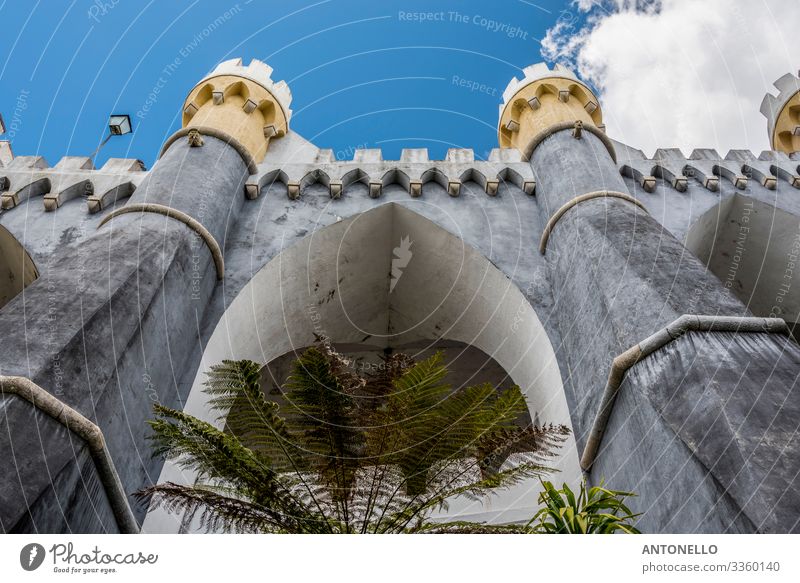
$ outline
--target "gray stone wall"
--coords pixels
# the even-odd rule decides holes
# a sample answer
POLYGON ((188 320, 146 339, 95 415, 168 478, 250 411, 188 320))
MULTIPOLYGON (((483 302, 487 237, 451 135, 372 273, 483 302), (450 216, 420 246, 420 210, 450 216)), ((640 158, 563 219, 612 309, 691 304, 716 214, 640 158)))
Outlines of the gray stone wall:
MULTIPOLYGON (((197 377, 203 349, 231 304, 269 262, 328 227, 391 203, 424 217, 488 259, 520 290, 537 315, 556 356, 579 449, 594 418, 613 358, 684 313, 739 315, 762 312, 766 303, 745 298, 759 287, 736 294, 720 280, 734 201, 750 198, 758 202, 762 219, 750 254, 771 256, 770 273, 779 269, 788 248, 764 229, 774 215, 789 225, 800 213, 790 176, 797 173, 797 160, 728 154, 725 159, 703 150, 686 158, 664 151, 652 160, 618 143, 614 162, 600 139, 585 131, 580 141, 562 130, 536 147, 527 172, 508 151, 496 151, 491 162, 475 162, 467 151, 455 151, 444 161, 431 161, 419 151, 408 151, 400 162, 385 161, 372 150, 343 163, 292 133, 275 141, 253 177, 235 149, 207 135, 201 148, 190 148, 184 138, 177 141, 148 173, 139 172, 131 188, 92 215, 83 197, 68 198, 53 212, 45 212, 41 196, 28 197, 0 214, 0 223, 28 250, 41 275, 0 311, 0 374, 26 376, 100 425, 127 493, 158 480, 161 462, 150 457, 146 424, 154 401, 181 407, 197 377), (159 203, 183 211, 203 224, 225 251, 225 278, 218 282, 210 253, 198 236, 185 225, 159 215, 126 214, 97 229, 104 217, 124 204, 159 203), (615 190, 635 196, 648 212, 619 199, 594 199, 569 210, 554 227, 544 256, 537 249, 546 222, 559 207, 577 195, 597 190, 615 190), (737 178, 749 169, 746 184, 737 178)), ((666 420, 656 391, 684 378, 662 374, 678 356, 668 351, 649 357, 663 364, 661 372, 638 365, 626 382, 590 480, 607 479, 611 487, 639 489, 637 508, 649 511, 641 525, 648 531, 786 531, 789 523, 756 518, 775 510, 751 507, 717 474, 708 455, 730 464, 732 452, 710 443, 691 448, 693 436, 666 420), (663 463, 646 468, 653 480, 640 481, 652 448, 664 443, 663 463), (698 496, 684 518, 668 514, 691 492, 698 496)), ((16 459, 29 459, 37 469, 26 475, 24 492, 10 480, 0 482, 3 530, 112 531, 116 528, 95 487, 80 487, 80 475, 92 483, 91 464, 63 433, 48 431, 39 442, 25 437, 26 414, 12 416, 1 447, 14 454, 1 460, 0 475, 17 475, 16 459), (56 520, 48 512, 61 503, 73 509, 56 520)), ((736 397, 750 398, 759 417, 770 410, 755 390, 762 387, 771 398, 792 393, 798 365, 792 351, 767 338, 756 347, 736 346, 754 362, 781 367, 780 383, 759 367, 748 372, 736 397)), ((705 342, 695 353, 681 352, 692 364, 685 372, 692 381, 681 403, 692 404, 693 390, 709 384, 707 363, 731 362, 732 347, 705 342)), ((787 475, 764 471, 764 501, 787 485, 787 475)), ((763 445, 753 449, 752 459, 795 460, 763 445)), ((755 438, 767 429, 746 420, 741 422, 746 439, 755 438)), ((777 498, 794 513, 793 498, 777 498)), ((10 162, 0 170, 16 181, 10 162)), ((759 271, 748 267, 741 275, 753 278, 759 271)), ((439 253, 439 249, 417 248, 416 253, 439 253)), ((79 170, 91 180, 97 171, 79 170)), ((146 509, 135 507, 140 520, 146 509)))

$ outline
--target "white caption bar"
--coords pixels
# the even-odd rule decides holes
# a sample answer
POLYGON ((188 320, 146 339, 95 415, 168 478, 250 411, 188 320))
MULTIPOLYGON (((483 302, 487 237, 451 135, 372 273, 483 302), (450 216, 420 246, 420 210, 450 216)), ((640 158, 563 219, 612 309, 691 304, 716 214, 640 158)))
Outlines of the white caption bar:
POLYGON ((606 536, 510 535, 346 536, 154 535, 127 536, 117 535, 1 535, 0 540, 0 581, 35 581, 94 580, 119 582, 166 581, 235 581, 237 577, 259 576, 259 580, 310 581, 431 581, 439 577, 448 581, 482 581, 521 576, 525 580, 563 580, 564 575, 590 576, 592 581, 645 581, 649 580, 714 581, 800 581, 800 538, 795 535, 616 535, 606 536))

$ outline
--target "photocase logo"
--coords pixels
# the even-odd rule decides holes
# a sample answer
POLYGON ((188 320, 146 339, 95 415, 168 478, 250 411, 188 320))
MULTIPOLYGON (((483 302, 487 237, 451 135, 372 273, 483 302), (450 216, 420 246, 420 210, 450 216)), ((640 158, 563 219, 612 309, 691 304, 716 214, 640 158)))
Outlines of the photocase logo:
POLYGON ((393 255, 391 271, 390 292, 391 293, 399 280, 403 273, 403 269, 408 265, 413 255, 411 251, 412 242, 408 236, 402 238, 399 245, 393 249, 393 255))
POLYGON ((37 543, 30 543, 23 547, 20 553, 20 563, 23 569, 27 571, 33 571, 40 567, 45 558, 45 550, 43 546, 37 543))

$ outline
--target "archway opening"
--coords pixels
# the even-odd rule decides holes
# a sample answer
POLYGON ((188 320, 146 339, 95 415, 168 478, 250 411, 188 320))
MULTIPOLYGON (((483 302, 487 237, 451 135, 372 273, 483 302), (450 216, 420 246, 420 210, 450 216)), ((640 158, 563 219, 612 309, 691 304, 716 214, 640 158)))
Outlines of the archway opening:
POLYGON ((39 276, 36 266, 28 253, 15 237, 4 227, 0 224, 0 309, 10 301, 39 276))
MULTIPOLYGON (((443 350, 455 374, 456 383, 474 384, 485 379, 499 386, 519 385, 526 400, 531 421, 572 426, 556 358, 545 329, 528 301, 510 279, 481 254, 452 233, 400 204, 390 203, 319 229, 277 255, 253 277, 225 312, 205 348, 202 367, 195 380, 184 411, 212 422, 216 416, 210 412, 202 389, 206 368, 225 359, 247 359, 266 364, 264 389, 275 392, 295 355, 323 336, 367 367, 386 352, 397 350, 422 358, 436 350, 443 350)), ((531 480, 482 502, 467 501, 450 505, 448 516, 502 522, 530 519, 537 504, 538 482, 531 480)), ((574 439, 570 436, 551 463, 561 472, 554 479, 575 484, 581 477, 574 439)), ((149 532, 175 531, 176 519, 156 510, 150 512, 144 527, 149 532)), ((193 478, 167 464, 159 481, 187 481, 193 478)))

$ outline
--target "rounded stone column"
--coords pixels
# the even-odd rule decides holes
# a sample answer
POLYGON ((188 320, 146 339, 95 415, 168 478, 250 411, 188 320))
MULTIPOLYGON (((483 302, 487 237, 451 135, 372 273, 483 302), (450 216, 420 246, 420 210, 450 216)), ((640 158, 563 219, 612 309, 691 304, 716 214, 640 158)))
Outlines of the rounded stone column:
POLYGON ((645 211, 634 196, 648 194, 628 191, 617 169, 613 143, 604 136, 600 110, 589 89, 561 67, 552 72, 542 65, 526 68, 526 78, 512 81, 501 110, 500 143, 528 155, 537 182, 536 197, 546 224, 537 252, 545 253, 554 297, 553 313, 563 340, 558 353, 579 450, 592 438, 581 459, 594 484, 605 478, 611 488, 634 491, 633 510, 646 512, 639 524, 645 532, 786 532, 798 527, 781 512, 782 505, 796 506, 797 442, 791 428, 796 426, 796 412, 786 404, 797 391, 795 380, 800 372, 800 349, 783 334, 765 328, 686 248, 645 211), (725 330, 710 324, 679 337, 673 322, 725 322, 725 330), (655 346, 653 337, 662 341, 640 358, 642 346, 655 346), (700 316, 680 319, 685 313, 700 316))
MULTIPOLYGON (((245 201, 244 185, 266 152, 270 142, 288 131, 290 94, 284 82, 272 83, 268 66, 256 60, 246 67, 238 60, 224 62, 190 92, 184 110, 184 126, 166 142, 160 157, 131 198, 104 217, 96 233, 78 247, 66 246, 47 272, 4 308, 0 331, 4 344, 0 374, 26 377, 99 426, 124 491, 130 495, 158 475, 163 461, 149 456, 148 424, 154 401, 179 408, 190 387, 180 384, 185 372, 196 370, 203 351, 199 332, 213 291, 224 276, 225 236, 234 226, 245 201)), ((1 516, 8 528, 49 532, 115 529, 115 524, 89 524, 70 517, 90 514, 102 493, 85 488, 88 466, 76 458, 66 432, 52 431, 46 421, 37 421, 40 430, 30 427, 33 414, 19 413, 9 418, 8 429, 0 438, 0 450, 11 452, 0 461, 0 499, 15 512, 1 516), (29 467, 24 484, 18 481, 13 459, 26 459, 29 467), (51 512, 58 500, 70 500, 72 514, 68 517, 51 512), (41 439, 31 442, 31 431, 41 439)), ((144 508, 132 503, 137 518, 141 518, 144 508)), ((28 411, 24 403, 14 405, 28 411)))
POLYGON ((551 70, 543 63, 526 68, 523 80, 513 79, 504 95, 498 132, 501 146, 518 148, 529 160, 537 182, 535 196, 548 227, 546 239, 536 232, 531 252, 545 252, 556 303, 554 310, 563 339, 561 364, 563 376, 569 379, 568 388, 577 440, 581 446, 596 413, 613 358, 683 314, 746 315, 748 310, 690 253, 639 205, 627 188, 617 167, 613 143, 605 135, 600 104, 589 87, 562 66, 551 70))

